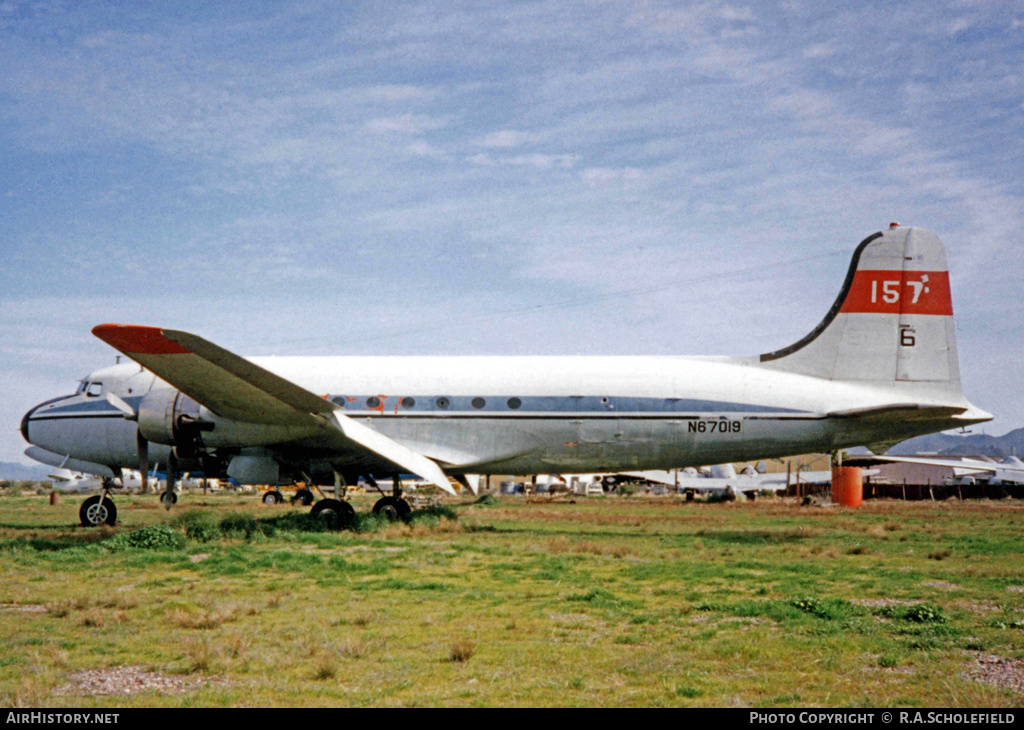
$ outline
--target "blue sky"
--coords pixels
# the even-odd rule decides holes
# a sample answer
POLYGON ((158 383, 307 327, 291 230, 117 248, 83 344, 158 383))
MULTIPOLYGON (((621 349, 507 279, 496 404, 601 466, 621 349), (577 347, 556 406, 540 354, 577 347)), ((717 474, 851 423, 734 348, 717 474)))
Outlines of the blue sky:
POLYGON ((819 2, 275 2, 0 2, 0 406, 0 460, 24 460, 18 420, 34 403, 71 390, 79 376, 113 362, 114 352, 89 334, 94 324, 115 321, 188 329, 241 354, 758 354, 792 343, 817 324, 835 297, 856 243, 893 220, 933 229, 948 247, 965 393, 998 418, 984 429, 996 435, 1024 425, 1024 299, 1020 276, 1024 258, 1024 5, 1020 2, 876 2, 835 9, 819 2))

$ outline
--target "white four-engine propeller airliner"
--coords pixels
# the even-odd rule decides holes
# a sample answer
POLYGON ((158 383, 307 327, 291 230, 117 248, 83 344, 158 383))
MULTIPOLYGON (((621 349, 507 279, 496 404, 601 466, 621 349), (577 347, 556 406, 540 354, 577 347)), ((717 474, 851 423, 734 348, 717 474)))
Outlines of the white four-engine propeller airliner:
MULTIPOLYGON (((893 226, 864 240, 856 250, 840 294, 822 322, 802 340, 775 352, 749 357, 276 357, 245 359, 190 333, 147 326, 102 324, 92 333, 135 361, 98 370, 82 381, 77 393, 42 403, 25 414, 20 428, 26 440, 58 459, 90 464, 98 474, 130 467, 147 471, 150 460, 250 483, 276 483, 281 476, 302 475, 339 485, 354 484, 360 475, 412 473, 446 491, 452 491, 449 475, 466 484, 465 475, 638 471, 762 459, 866 445, 873 449, 914 436, 989 420, 991 415, 969 404, 961 390, 945 250, 936 235, 923 229, 893 226)), ((83 524, 114 523, 115 505, 105 496, 91 498, 82 509, 83 524)), ((333 511, 344 523, 352 509, 343 499, 324 499, 313 505, 316 512, 333 511)), ((399 491, 374 508, 400 513, 409 511, 399 491)))

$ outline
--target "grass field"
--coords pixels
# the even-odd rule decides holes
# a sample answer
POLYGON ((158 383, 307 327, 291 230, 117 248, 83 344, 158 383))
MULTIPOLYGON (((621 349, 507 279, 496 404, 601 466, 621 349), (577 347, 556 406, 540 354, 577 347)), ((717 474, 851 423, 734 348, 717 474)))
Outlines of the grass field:
POLYGON ((2 495, 0 501, 0 705, 40 707, 225 706, 919 706, 1019 707, 1024 693, 1024 576, 1019 559, 1024 512, 1020 502, 869 503, 860 508, 805 507, 783 500, 717 504, 688 503, 672 498, 599 498, 543 503, 503 496, 496 504, 450 503, 450 509, 418 514, 410 525, 363 521, 360 532, 317 532, 301 508, 260 506, 253 497, 184 495, 172 513, 159 508, 155 497, 118 497, 119 527, 95 530, 77 526, 78 496, 51 507, 45 496, 2 495))

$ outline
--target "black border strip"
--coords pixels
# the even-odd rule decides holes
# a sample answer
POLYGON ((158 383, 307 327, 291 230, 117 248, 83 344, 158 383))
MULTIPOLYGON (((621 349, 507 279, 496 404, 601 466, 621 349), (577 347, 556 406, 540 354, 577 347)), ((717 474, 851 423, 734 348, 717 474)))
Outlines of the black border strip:
POLYGON ((883 236, 883 232, 877 232, 862 241, 854 252, 845 281, 837 298, 823 320, 806 336, 789 346, 773 352, 760 355, 760 362, 765 362, 786 357, 805 347, 817 338, 833 321, 838 314, 848 295, 863 251, 870 243, 883 236))

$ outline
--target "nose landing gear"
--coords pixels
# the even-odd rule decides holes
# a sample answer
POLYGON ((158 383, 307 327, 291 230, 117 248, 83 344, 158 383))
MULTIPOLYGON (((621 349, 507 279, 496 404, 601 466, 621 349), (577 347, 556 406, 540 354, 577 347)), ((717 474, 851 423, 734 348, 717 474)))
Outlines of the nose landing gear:
POLYGON ((102 494, 88 498, 82 504, 79 513, 81 524, 86 527, 96 527, 102 524, 115 525, 117 520, 117 511, 115 505, 108 495, 108 488, 105 484, 102 494))

